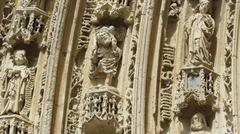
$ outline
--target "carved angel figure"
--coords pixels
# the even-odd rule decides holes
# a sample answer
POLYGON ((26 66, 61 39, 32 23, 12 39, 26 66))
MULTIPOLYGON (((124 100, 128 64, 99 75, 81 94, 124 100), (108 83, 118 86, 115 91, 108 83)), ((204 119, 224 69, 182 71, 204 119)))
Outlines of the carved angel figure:
POLYGON ((191 125, 190 127, 191 131, 190 129, 190 134, 210 134, 210 132, 206 122, 205 116, 201 113, 198 113, 194 114, 194 115, 191 120, 191 125))
POLYGON ((98 75, 96 74, 102 73, 106 75, 105 83, 106 85, 110 85, 112 84, 112 80, 113 78, 116 74, 118 66, 118 63, 121 57, 121 51, 119 47, 117 45, 117 40, 115 36, 114 35, 115 28, 112 26, 108 27, 103 27, 97 30, 95 34, 94 48, 92 52, 91 63, 90 78, 93 78, 98 75))
POLYGON ((188 65, 193 65, 197 66, 200 65, 204 65, 210 67, 212 66, 211 58, 211 54, 209 51, 211 44, 211 39, 214 33, 215 26, 215 22, 214 20, 209 13, 209 12, 211 5, 211 1, 209 0, 200 0, 200 2, 195 9, 195 13, 188 19, 185 25, 185 30, 188 48, 187 66, 188 65))
POLYGON ((4 78, 1 95, 3 99, 3 104, 2 108, 0 112, 1 116, 3 114, 15 113, 13 114, 19 114, 22 109, 24 105, 24 99, 25 91, 27 84, 28 78, 30 73, 28 67, 27 68, 28 61, 26 57, 26 52, 23 50, 17 50, 14 55, 13 60, 13 66, 10 67, 6 69, 5 80, 4 78))

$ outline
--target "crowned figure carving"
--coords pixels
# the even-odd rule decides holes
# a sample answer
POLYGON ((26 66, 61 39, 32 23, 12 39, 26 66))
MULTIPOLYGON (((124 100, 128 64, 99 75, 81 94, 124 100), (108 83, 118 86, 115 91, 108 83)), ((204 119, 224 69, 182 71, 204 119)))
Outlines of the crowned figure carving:
POLYGON ((1 96, 3 100, 2 107, 1 105, 0 113, 1 115, 8 114, 19 114, 21 111, 24 105, 24 97, 28 79, 29 75, 29 69, 27 65, 28 63, 28 61, 26 57, 26 52, 23 50, 16 50, 13 57, 13 65, 6 68, 6 70, 1 83, 2 84, 4 84, 0 86, 4 89, 1 89, 1 96))
POLYGON ((212 42, 212 37, 214 33, 215 26, 215 22, 210 13, 211 5, 212 4, 211 0, 200 0, 198 5, 195 8, 194 13, 187 21, 185 25, 185 28, 186 40, 188 48, 187 65, 191 65, 196 66, 202 65, 208 67, 212 67, 211 56, 210 49, 212 42))
POLYGON ((195 113, 191 119, 190 134, 210 134, 210 130, 208 126, 207 125, 205 116, 201 113, 196 113, 196 115, 195 113))
POLYGON ((92 52, 91 63, 90 78, 95 78, 102 75, 103 73, 106 78, 105 81, 105 85, 111 86, 110 85, 112 84, 112 80, 113 78, 116 74, 118 66, 121 56, 121 50, 117 45, 118 42, 115 36, 114 37, 115 32, 115 28, 112 26, 108 26, 110 27, 103 27, 97 30, 95 34, 95 38, 93 51, 92 52))

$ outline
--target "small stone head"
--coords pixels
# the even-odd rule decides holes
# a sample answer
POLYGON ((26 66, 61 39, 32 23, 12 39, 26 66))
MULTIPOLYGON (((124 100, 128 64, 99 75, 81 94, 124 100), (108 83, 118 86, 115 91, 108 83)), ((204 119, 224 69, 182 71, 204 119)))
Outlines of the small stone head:
POLYGON ((114 32, 114 27, 112 26, 108 27, 103 27, 96 32, 96 38, 97 44, 102 46, 105 47, 110 47, 112 42, 112 38, 114 38, 113 34, 114 32))
POLYGON ((198 131, 207 130, 208 129, 205 117, 202 113, 198 113, 194 114, 191 120, 191 130, 194 131, 198 131))
POLYGON ((194 10, 195 14, 196 13, 198 12, 203 14, 210 13, 211 13, 212 0, 199 0, 199 3, 194 10))
POLYGON ((209 11, 211 3, 211 0, 200 0, 199 3, 199 12, 202 13, 207 13, 209 11))
POLYGON ((14 55, 13 59, 14 57, 14 64, 17 65, 27 65, 28 63, 28 61, 26 57, 26 51, 24 50, 18 50, 16 51, 15 51, 14 55))

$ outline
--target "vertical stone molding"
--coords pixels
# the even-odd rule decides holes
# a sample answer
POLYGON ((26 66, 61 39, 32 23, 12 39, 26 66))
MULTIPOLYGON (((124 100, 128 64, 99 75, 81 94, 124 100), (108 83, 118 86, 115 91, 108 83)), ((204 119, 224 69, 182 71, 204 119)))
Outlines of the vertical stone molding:
POLYGON ((219 134, 239 134, 239 117, 238 64, 239 47, 238 49, 240 26, 240 0, 0 0, 0 134, 219 134))

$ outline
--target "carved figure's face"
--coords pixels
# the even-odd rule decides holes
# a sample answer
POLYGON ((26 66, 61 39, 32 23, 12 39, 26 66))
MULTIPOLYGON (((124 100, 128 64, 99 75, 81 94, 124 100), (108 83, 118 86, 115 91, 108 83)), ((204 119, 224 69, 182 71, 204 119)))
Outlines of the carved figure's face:
POLYGON ((112 41, 110 33, 106 32, 107 31, 104 31, 97 33, 97 43, 104 46, 105 47, 109 47, 112 41))
POLYGON ((201 126, 202 126, 202 120, 199 116, 195 115, 194 115, 192 119, 194 125, 201 126))
POLYGON ((192 117, 191 122, 191 129, 194 130, 201 130, 205 128, 206 127, 206 123, 204 115, 200 114, 201 113, 197 113, 192 117))
POLYGON ((22 65, 26 64, 26 56, 24 51, 18 50, 20 51, 16 51, 14 55, 14 61, 16 65, 22 65))
POLYGON ((209 3, 207 2, 203 3, 200 3, 200 5, 199 9, 200 13, 204 13, 204 14, 208 12, 209 8, 209 3))

